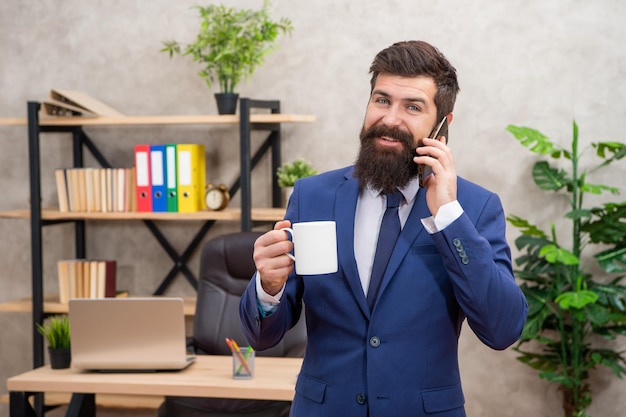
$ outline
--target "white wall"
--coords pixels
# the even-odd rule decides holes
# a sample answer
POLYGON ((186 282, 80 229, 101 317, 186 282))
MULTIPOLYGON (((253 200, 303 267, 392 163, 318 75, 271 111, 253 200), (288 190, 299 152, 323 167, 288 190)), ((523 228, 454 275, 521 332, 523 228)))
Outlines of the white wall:
MULTIPOLYGON (((284 128, 283 155, 286 160, 305 155, 322 171, 350 164, 355 158, 362 119, 369 91, 368 66, 376 52, 398 40, 423 39, 439 47, 457 68, 461 88, 450 132, 458 173, 499 193, 507 213, 527 217, 545 227, 554 219, 560 220, 565 204, 559 197, 537 192, 528 173, 535 159, 504 130, 509 123, 533 126, 568 147, 573 119, 579 123, 582 143, 613 139, 623 141, 626 52, 624 48, 626 5, 623 1, 545 0, 408 1, 274 0, 274 15, 290 17, 295 28, 292 37, 280 39, 281 50, 268 57, 265 65, 239 90, 243 97, 281 99, 283 112, 315 114, 318 122, 308 125, 291 125, 284 128)), ((25 117, 27 100, 43 99, 51 88, 81 89, 130 115, 207 114, 216 112, 212 93, 196 74, 198 68, 189 58, 170 59, 159 50, 164 39, 191 41, 198 25, 191 0, 91 0, 3 0, 0 9, 0 117, 25 117)), ((494 352, 481 345, 466 328, 461 341, 461 359, 469 417, 560 416, 559 392, 539 381, 533 372, 516 362, 514 351, 494 352)), ((115 166, 132 166, 132 145, 142 142, 205 141, 210 165, 208 176, 230 182, 236 177, 237 131, 230 128, 195 127, 93 128, 87 131, 115 166)), ((89 227, 88 255, 118 259, 120 286, 138 294, 151 292, 170 266, 162 250, 139 222, 96 222, 89 227)), ((29 221, 0 219, 0 302, 30 294, 29 221)), ((25 208, 28 201, 27 141, 24 127, 0 127, 0 174, 4 191, 0 209, 25 208)), ((0 313, 0 381, 32 366, 30 316, 23 313, 0 313)), ((54 168, 70 165, 70 141, 63 135, 46 134, 42 139, 43 205, 56 204, 55 188, 49 174, 54 168)), ((44 229, 45 290, 55 292, 55 260, 73 255, 72 232, 70 226, 55 226, 44 229)), ((623 416, 625 381, 615 381, 607 371, 597 372, 592 415, 607 417, 623 416)), ((163 226, 180 251, 199 225, 176 223, 163 226)), ((625 169, 623 164, 595 181, 624 186, 625 169)), ((258 175, 255 203, 267 204, 266 167, 258 175)), ((168 295, 187 295, 193 293, 183 278, 178 279, 168 295)), ((261 0, 229 0, 226 4, 260 8, 261 0)), ((238 229, 235 224, 219 224, 211 236, 238 229)), ((512 243, 518 232, 507 231, 512 243)), ((0 415, 8 415, 8 408, 2 405, 0 415)), ((197 269, 197 257, 190 266, 197 269)))

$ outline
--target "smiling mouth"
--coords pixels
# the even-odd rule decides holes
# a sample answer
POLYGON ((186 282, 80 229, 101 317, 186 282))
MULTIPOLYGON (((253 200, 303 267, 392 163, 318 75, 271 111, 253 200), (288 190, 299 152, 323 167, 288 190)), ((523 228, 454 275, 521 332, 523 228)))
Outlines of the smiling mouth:
POLYGON ((387 136, 379 136, 379 140, 385 142, 390 142, 395 143, 402 142, 398 139, 387 136))

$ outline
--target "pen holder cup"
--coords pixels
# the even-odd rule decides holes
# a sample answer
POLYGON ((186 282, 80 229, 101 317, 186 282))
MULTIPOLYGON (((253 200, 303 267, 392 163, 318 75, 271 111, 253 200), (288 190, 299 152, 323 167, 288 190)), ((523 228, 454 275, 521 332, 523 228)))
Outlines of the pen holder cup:
POLYGON ((237 351, 232 353, 233 373, 233 379, 252 379, 254 376, 254 369, 255 351, 250 349, 242 349, 241 351, 237 351))

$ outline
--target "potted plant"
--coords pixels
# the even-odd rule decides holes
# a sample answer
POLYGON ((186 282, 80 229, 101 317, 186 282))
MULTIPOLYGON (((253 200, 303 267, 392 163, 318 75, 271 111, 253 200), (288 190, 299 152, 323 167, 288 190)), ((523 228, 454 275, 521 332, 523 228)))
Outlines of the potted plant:
POLYGON ((516 216, 508 216, 508 221, 522 232, 515 242, 521 254, 516 260, 516 275, 529 304, 529 313, 522 336, 515 349, 520 355, 518 359, 539 372, 539 377, 556 384, 562 395, 562 406, 566 417, 585 417, 592 400, 592 390, 590 384, 590 371, 599 366, 607 367, 618 377, 626 376, 626 359, 624 351, 614 349, 614 342, 606 343, 626 334, 626 286, 622 283, 626 269, 626 203, 608 203, 588 209, 583 203, 586 196, 604 193, 618 194, 618 188, 587 182, 588 178, 596 171, 619 161, 626 156, 626 145, 618 142, 591 143, 599 162, 589 170, 580 166, 583 153, 578 147, 578 127, 574 121, 571 149, 562 148, 534 129, 509 125, 507 129, 524 146, 534 153, 555 159, 566 158, 570 170, 553 167, 546 161, 536 162, 532 170, 533 181, 540 188, 553 194, 557 193, 569 202, 569 207, 562 220, 569 226, 558 227, 553 223, 549 232, 544 232, 529 221, 516 216), (557 230, 569 230, 568 239, 557 237, 557 230))
POLYGON ((301 158, 299 158, 290 163, 285 163, 278 168, 276 173, 278 185, 285 190, 285 198, 287 202, 293 189, 293 187, 298 179, 314 175, 315 175, 319 172, 312 167, 311 163, 301 158))
POLYGON ((48 343, 48 348, 51 368, 58 369, 69 368, 71 361, 70 336, 70 326, 68 316, 64 315, 52 316, 43 324, 38 323, 36 324, 38 331, 44 336, 48 343))
POLYGON ((282 33, 291 33, 292 25, 290 19, 282 18, 277 21, 272 20, 269 13, 270 1, 265 0, 260 10, 238 9, 221 5, 196 6, 192 7, 198 11, 202 22, 195 41, 184 46, 177 41, 164 41, 161 51, 169 53, 170 58, 177 54, 188 55, 203 66, 199 74, 210 88, 217 79, 220 92, 215 94, 218 104, 218 113, 223 114, 235 114, 238 97, 237 87, 240 82, 251 76, 255 69, 264 62, 264 57, 277 48, 276 38, 282 33), (222 99, 228 100, 222 107, 222 99))

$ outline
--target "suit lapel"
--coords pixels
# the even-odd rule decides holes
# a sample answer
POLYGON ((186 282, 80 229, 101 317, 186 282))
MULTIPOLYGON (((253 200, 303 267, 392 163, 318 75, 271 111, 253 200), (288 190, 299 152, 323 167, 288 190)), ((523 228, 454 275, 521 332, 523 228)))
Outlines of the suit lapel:
POLYGON ((352 176, 353 171, 349 170, 346 174, 346 181, 337 190, 337 194, 335 210, 335 216, 337 224, 337 241, 339 258, 344 275, 351 290, 358 304, 365 315, 369 317, 369 307, 363 291, 354 254, 354 219, 359 191, 360 190, 358 180, 352 176))

